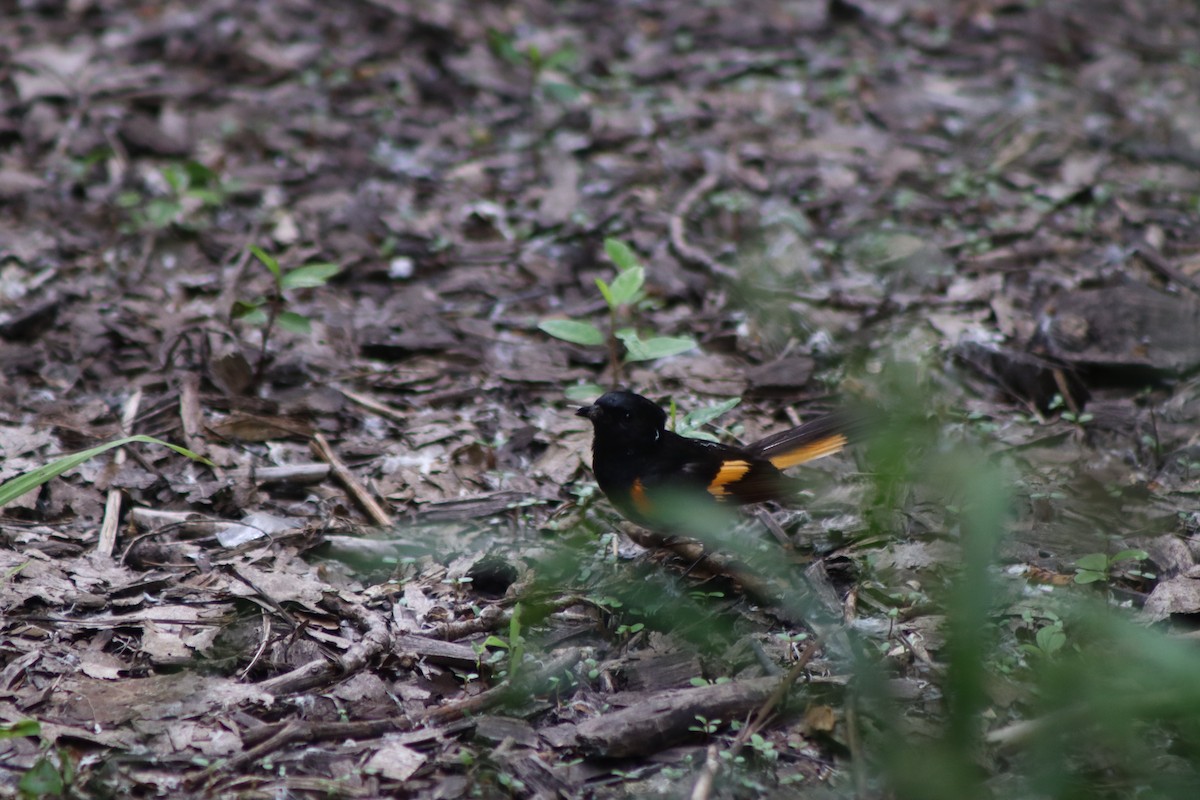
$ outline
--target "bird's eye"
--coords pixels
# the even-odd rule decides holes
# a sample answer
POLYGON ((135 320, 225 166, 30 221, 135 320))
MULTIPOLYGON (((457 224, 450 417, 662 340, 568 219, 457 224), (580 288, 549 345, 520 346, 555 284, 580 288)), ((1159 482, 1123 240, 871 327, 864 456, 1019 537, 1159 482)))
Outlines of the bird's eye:
POLYGON ((623 421, 629 421, 632 417, 632 413, 628 410, 623 412, 622 417, 623 421))

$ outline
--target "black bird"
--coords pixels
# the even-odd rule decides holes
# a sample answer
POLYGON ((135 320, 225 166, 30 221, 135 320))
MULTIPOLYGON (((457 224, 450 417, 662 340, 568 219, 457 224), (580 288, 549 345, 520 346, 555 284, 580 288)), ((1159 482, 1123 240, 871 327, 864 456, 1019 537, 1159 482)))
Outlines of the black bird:
POLYGON ((627 390, 609 391, 592 404, 575 412, 593 423, 593 470, 602 491, 624 516, 649 528, 668 528, 680 518, 678 502, 742 504, 786 499, 800 488, 799 482, 783 474, 781 470, 841 451, 863 427, 862 420, 852 415, 833 413, 770 436, 742 448, 683 436, 664 429, 668 414, 651 400, 627 390))

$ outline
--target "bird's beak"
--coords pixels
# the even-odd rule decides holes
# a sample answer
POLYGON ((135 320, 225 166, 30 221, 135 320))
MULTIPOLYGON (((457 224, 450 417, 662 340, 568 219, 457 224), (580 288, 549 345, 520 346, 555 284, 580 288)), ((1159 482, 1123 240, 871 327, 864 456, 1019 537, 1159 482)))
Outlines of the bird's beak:
POLYGON ((579 408, 575 413, 576 416, 587 418, 594 421, 600 414, 602 410, 595 404, 579 408))

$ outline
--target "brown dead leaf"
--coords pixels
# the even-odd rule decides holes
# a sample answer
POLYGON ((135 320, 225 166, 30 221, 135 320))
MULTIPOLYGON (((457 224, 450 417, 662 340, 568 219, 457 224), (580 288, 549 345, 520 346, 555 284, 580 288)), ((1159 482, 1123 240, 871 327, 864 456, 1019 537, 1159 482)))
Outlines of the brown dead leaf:
POLYGON ((292 417, 259 415, 237 412, 210 427, 218 435, 224 438, 246 442, 262 442, 291 437, 307 437, 312 435, 312 426, 305 420, 292 417))
POLYGON ((376 748, 363 768, 369 772, 376 772, 388 779, 402 782, 408 780, 425 762, 425 756, 417 751, 397 742, 386 741, 376 748))
POLYGON ((835 710, 829 705, 814 705, 807 708, 804 714, 804 724, 809 732, 829 733, 833 731, 836 725, 837 717, 835 710))

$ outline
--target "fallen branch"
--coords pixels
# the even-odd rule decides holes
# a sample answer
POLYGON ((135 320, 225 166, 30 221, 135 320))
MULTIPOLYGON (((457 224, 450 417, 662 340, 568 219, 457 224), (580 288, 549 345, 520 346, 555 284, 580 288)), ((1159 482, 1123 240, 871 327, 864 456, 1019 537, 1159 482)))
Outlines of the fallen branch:
POLYGON ((392 525, 392 517, 371 495, 353 475, 347 466, 337 457, 329 443, 321 433, 315 433, 311 444, 314 451, 329 464, 335 476, 358 502, 375 524, 382 526, 392 525))
POLYGON ((392 642, 390 633, 383 618, 359 604, 335 601, 334 613, 343 618, 348 618, 355 622, 364 632, 362 639, 353 645, 336 661, 318 659, 307 663, 292 671, 261 682, 258 686, 264 691, 278 696, 297 692, 307 691, 361 669, 373 660, 389 650, 392 642))

